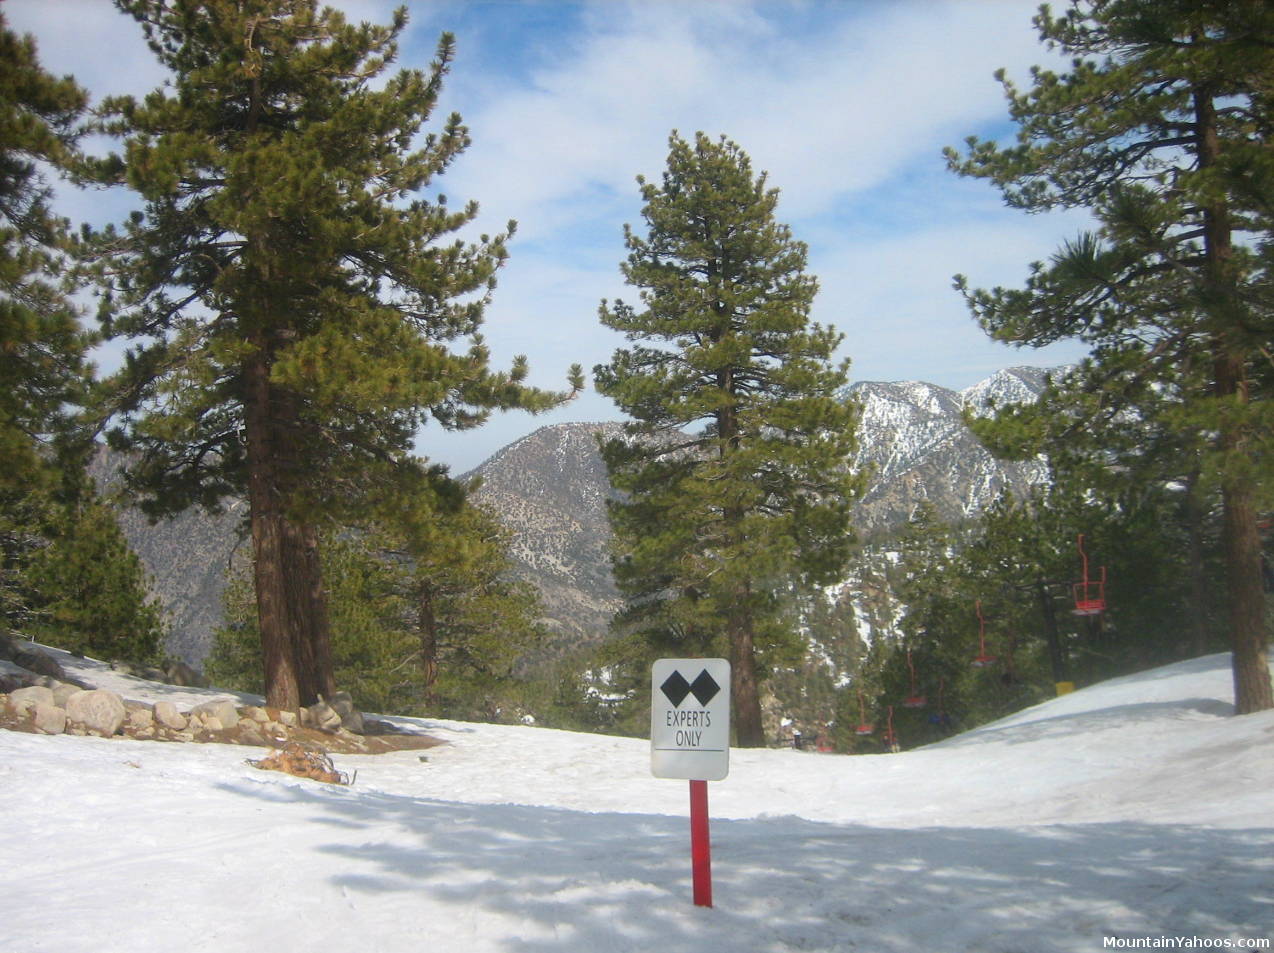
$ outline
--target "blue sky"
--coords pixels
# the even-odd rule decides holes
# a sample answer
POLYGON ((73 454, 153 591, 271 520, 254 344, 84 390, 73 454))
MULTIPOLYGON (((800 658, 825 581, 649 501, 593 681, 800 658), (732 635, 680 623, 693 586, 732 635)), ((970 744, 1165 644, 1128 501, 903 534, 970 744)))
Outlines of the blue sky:
MULTIPOLYGON (((1019 284, 1032 260, 1044 258, 1085 223, 1076 215, 1028 216, 1005 208, 993 187, 947 173, 940 150, 969 136, 1010 136, 1006 107, 992 72, 1002 66, 1023 85, 1031 65, 1053 62, 1030 24, 1036 0, 705 0, 568 3, 551 0, 439 0, 407 4, 411 18, 400 65, 425 68, 444 29, 456 34, 457 56, 438 114, 461 113, 474 144, 434 186, 455 205, 473 198, 481 204, 480 228, 495 232, 513 218, 519 226, 483 331, 499 367, 527 354, 534 384, 561 388, 570 363, 603 364, 624 341, 596 321, 600 299, 637 298, 620 277, 623 224, 641 225, 636 175, 657 179, 664 167, 669 132, 724 134, 738 143, 781 192, 778 215, 809 248, 809 270, 821 282, 812 317, 843 332, 853 380, 924 380, 959 390, 1010 364, 1059 364, 1083 353, 1074 345, 1022 352, 987 340, 950 286, 953 273, 966 273, 975 285, 1019 284)), ((14 29, 35 34, 46 68, 74 75, 95 94, 144 93, 164 80, 134 24, 105 0, 6 0, 2 9, 14 29)), ((566 421, 618 419, 615 406, 590 390, 565 407, 543 416, 501 415, 479 430, 452 435, 430 426, 419 435, 418 452, 462 472, 538 426, 566 421)), ((73 219, 102 223, 126 211, 126 196, 61 191, 61 212, 73 219)), ((394 3, 350 0, 337 4, 352 18, 386 22, 394 3)))

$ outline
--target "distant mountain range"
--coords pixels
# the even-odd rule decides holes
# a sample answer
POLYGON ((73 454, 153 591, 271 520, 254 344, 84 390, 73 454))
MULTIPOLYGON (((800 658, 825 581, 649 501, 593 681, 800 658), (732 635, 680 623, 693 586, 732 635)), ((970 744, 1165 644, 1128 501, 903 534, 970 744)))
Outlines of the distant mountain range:
MULTIPOLYGON (((539 588, 558 652, 605 639, 610 618, 620 603, 609 571, 609 531, 604 504, 611 492, 597 446, 597 436, 619 433, 619 423, 573 423, 545 426, 499 451, 469 475, 482 478, 476 498, 493 508, 513 534, 512 554, 518 573, 539 588)), ((961 392, 921 382, 859 382, 846 390, 863 408, 855 467, 869 467, 869 485, 855 512, 855 524, 864 533, 886 530, 908 519, 918 503, 929 501, 948 520, 976 515, 1006 488, 1018 493, 1047 476, 1042 462, 999 462, 981 446, 962 420, 963 408, 1034 400, 1043 388, 1046 370, 1015 366, 961 392)), ((168 610, 174 627, 168 650, 197 665, 207 653, 220 615, 225 572, 243 525, 243 504, 235 504, 215 519, 194 511, 153 526, 137 511, 126 508, 119 513, 123 530, 151 573, 156 592, 168 610)), ((109 481, 110 463, 104 459, 98 466, 98 482, 109 481)))

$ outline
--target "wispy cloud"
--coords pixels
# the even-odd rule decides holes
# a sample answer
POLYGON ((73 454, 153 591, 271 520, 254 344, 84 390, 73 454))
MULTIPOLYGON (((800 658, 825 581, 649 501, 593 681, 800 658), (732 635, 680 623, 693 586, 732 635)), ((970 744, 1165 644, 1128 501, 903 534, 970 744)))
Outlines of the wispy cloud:
MULTIPOLYGON (((779 215, 810 248, 811 269, 822 282, 815 318, 843 329, 857 379, 923 378, 953 386, 967 386, 1005 364, 1055 360, 994 345, 976 328, 949 283, 953 272, 967 272, 976 284, 1018 283, 1030 258, 1046 255, 1080 220, 1026 217, 1004 209, 990 186, 960 180, 944 171, 940 149, 971 134, 1005 133, 1006 106, 991 73, 1001 65, 1018 78, 1048 57, 1030 24, 1037 0, 968 0, 685 2, 639 0, 587 3, 442 1, 409 4, 412 22, 399 65, 427 67, 442 29, 457 33, 458 55, 441 109, 460 111, 473 134, 473 146, 434 187, 456 201, 479 200, 482 227, 493 232, 515 217, 520 228, 488 318, 487 339, 499 364, 527 353, 535 382, 560 387, 569 363, 598 364, 623 342, 595 320, 599 298, 637 297, 619 278, 623 223, 641 224, 636 174, 657 179, 663 170, 669 132, 724 134, 737 141, 782 192, 779 215)), ((72 72, 96 94, 146 91, 164 80, 134 23, 101 0, 5 0, 3 11, 17 28, 36 32, 46 64, 56 72, 72 72)), ((466 467, 536 425, 519 414, 457 439, 426 436, 422 449, 466 467)), ((346 0, 339 5, 350 18, 386 22, 396 0, 346 0)), ((64 214, 97 220, 114 210, 96 193, 68 197, 64 214)), ((612 416, 615 410, 592 394, 548 420, 612 416)))

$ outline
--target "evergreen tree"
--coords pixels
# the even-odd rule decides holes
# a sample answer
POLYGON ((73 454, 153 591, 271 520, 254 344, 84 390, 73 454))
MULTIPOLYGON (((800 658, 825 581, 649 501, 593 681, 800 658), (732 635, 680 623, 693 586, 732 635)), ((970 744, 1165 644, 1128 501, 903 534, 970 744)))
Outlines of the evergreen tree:
POLYGON ((478 426, 495 409, 547 410, 569 396, 528 388, 521 358, 506 372, 493 371, 479 329, 509 233, 470 242, 447 238, 474 221, 476 204, 453 212, 443 198, 420 195, 465 149, 469 136, 457 115, 423 137, 453 55, 452 37, 443 35, 431 68, 387 74, 407 19, 401 8, 388 26, 355 25, 311 0, 117 0, 140 23, 157 58, 173 72, 169 84, 144 98, 107 100, 105 129, 126 138, 124 156, 100 170, 137 190, 146 207, 117 233, 101 235, 98 247, 112 296, 108 330, 135 343, 111 385, 121 425, 113 434, 115 444, 138 451, 129 478, 158 514, 241 494, 249 500, 258 611, 267 697, 272 705, 291 709, 335 688, 318 546, 320 529, 333 519, 359 521, 376 501, 432 492, 444 479, 409 456, 416 433, 428 420, 450 429, 478 426))
MULTIPOLYGON (((465 501, 450 509, 435 510, 426 522, 424 510, 415 511, 419 521, 399 520, 392 529, 383 525, 370 532, 351 531, 330 535, 322 541, 321 552, 333 633, 332 652, 336 677, 363 710, 490 720, 520 699, 515 670, 543 642, 538 596, 525 584, 508 580, 507 534, 489 511, 465 501)), ((206 671, 217 683, 244 690, 260 690, 260 641, 250 588, 241 574, 226 589, 226 625, 217 634, 206 671)))
POLYGON ((44 532, 47 543, 33 557, 29 572, 36 599, 38 615, 32 632, 53 645, 102 658, 154 664, 160 660, 165 629, 161 607, 148 596, 144 568, 122 533, 113 511, 86 486, 81 490, 80 498, 58 508, 54 519, 44 532))
POLYGON ((804 273, 807 249, 773 218, 778 197, 736 144, 699 134, 689 143, 674 132, 661 184, 639 178, 647 236, 624 229, 629 255, 621 269, 628 283, 640 289, 641 310, 621 301, 601 303, 600 320, 635 342, 595 369, 596 386, 632 418, 624 438, 609 441, 602 449, 612 484, 626 496, 609 509, 618 547, 614 574, 629 607, 622 621, 647 636, 659 650, 701 654, 723 641, 731 659, 737 744, 763 745, 759 685, 768 653, 791 650, 796 634, 783 622, 784 596, 789 590, 832 581, 845 566, 851 542, 848 511, 861 483, 846 467, 855 443, 857 408, 842 397, 848 367, 830 360, 842 336, 808 319, 817 283, 804 273))
POLYGON ((26 577, 31 557, 46 543, 39 530, 52 514, 60 466, 57 458, 67 452, 71 421, 68 415, 83 400, 90 371, 84 359, 88 338, 79 327, 77 311, 63 280, 68 226, 49 209, 50 189, 40 173, 41 166, 66 171, 74 162, 80 119, 86 105, 86 94, 69 78, 56 79, 40 67, 34 40, 13 34, 0 11, 0 460, 5 461, 0 473, 0 616, 9 627, 24 628, 31 618, 31 581, 26 577))
POLYGON ((1092 345, 1092 357, 1051 391, 1036 413, 1012 421, 1017 440, 1033 439, 1045 448, 1077 444, 1077 433, 1091 433, 1086 453, 1112 461, 1102 444, 1128 414, 1154 407, 1155 423, 1169 428, 1180 448, 1194 455, 1180 467, 1220 489, 1236 705, 1239 714, 1272 708, 1257 510, 1270 499, 1273 423, 1268 395, 1268 344, 1273 328, 1270 301, 1270 198, 1274 193, 1269 77, 1274 71, 1274 8, 1257 0, 1075 0, 1059 18, 1044 8, 1035 20, 1044 41, 1076 57, 1063 75, 1037 69, 1027 93, 1004 81, 1012 116, 1019 125, 1018 144, 1004 148, 972 138, 964 159, 949 149, 948 162, 961 174, 986 177, 1000 187, 1010 205, 1027 210, 1082 207, 1092 211, 1098 228, 1065 244, 1049 263, 1035 263, 1024 289, 973 290, 957 278, 977 319, 998 339, 1035 346, 1074 336, 1092 345), (1170 396, 1168 403, 1146 401, 1147 393, 1170 396))

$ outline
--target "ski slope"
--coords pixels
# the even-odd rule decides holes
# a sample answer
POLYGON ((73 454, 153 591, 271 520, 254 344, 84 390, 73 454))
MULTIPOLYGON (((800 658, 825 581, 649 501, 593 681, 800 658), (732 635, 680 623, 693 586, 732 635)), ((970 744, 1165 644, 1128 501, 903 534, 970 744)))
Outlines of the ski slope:
MULTIPOLYGON (((991 953, 1093 951, 1168 937, 1190 949, 1264 943, 1274 936, 1274 712, 1234 718, 1228 655, 1216 655, 1100 684, 922 750, 896 755, 844 757, 793 751, 734 750, 728 779, 710 785, 715 908, 691 904, 686 783, 651 778, 645 741, 532 728, 405 720, 448 742, 429 751, 333 759, 340 770, 358 775, 352 788, 323 785, 247 766, 260 749, 0 733, 0 953, 210 953, 357 950, 363 953, 780 953, 784 951, 987 951, 991 953)), ((84 675, 137 700, 201 700, 214 693, 157 686, 105 672, 99 664, 84 675)))

